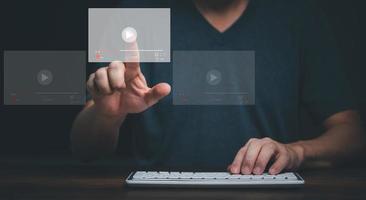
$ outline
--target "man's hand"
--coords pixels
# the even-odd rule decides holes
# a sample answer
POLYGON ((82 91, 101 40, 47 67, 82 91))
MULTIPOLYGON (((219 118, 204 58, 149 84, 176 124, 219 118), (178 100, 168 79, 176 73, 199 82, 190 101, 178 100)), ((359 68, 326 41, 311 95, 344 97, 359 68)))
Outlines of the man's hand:
POLYGON ((273 165, 269 166, 269 173, 274 175, 280 173, 283 169, 294 170, 300 166, 304 159, 304 152, 303 148, 299 145, 295 144, 283 144, 275 141, 269 138, 257 139, 253 138, 248 141, 238 152, 232 164, 228 166, 228 170, 230 173, 239 174, 239 173, 246 174, 262 174, 270 162, 273 161, 273 165))
POLYGON ((134 62, 124 63, 118 61, 112 62, 109 66, 98 69, 95 73, 91 74, 87 83, 88 90, 92 95, 98 113, 107 116, 120 118, 130 113, 138 113, 143 111, 155 104, 161 99, 169 94, 171 89, 169 85, 165 83, 158 84, 151 88, 147 84, 144 76, 141 72, 139 62, 139 55, 137 46, 137 42, 131 44, 131 49, 135 50, 135 58, 134 62))
POLYGON ((163 83, 158 84, 150 88, 147 84, 144 76, 141 71, 139 63, 139 54, 137 41, 129 43, 127 48, 131 50, 126 56, 128 62, 124 63, 119 61, 112 62, 107 66, 99 69, 89 77, 87 84, 87 88, 94 100, 89 101, 81 113, 79 114, 74 123, 71 135, 72 150, 74 154, 78 156, 81 160, 88 161, 95 159, 99 157, 113 153, 117 147, 119 139, 119 129, 128 113, 138 113, 143 111, 155 104, 161 99, 170 93, 170 85, 163 83))

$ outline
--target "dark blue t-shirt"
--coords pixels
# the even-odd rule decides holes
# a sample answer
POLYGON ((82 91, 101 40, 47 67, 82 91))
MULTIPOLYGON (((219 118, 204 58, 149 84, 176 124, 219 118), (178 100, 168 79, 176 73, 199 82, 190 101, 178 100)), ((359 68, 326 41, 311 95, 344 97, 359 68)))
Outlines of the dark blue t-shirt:
MULTIPOLYGON (((294 0, 251 0, 248 9, 226 32, 220 33, 206 21, 190 1, 137 1, 125 2, 124 7, 171 7, 171 37, 172 51, 177 50, 246 50, 255 51, 255 97, 256 101, 254 106, 176 106, 172 104, 172 94, 165 98, 155 106, 140 114, 129 114, 121 128, 119 151, 123 156, 135 161, 141 166, 190 167, 207 167, 224 169, 232 160, 239 149, 252 137, 270 137, 281 142, 289 142, 309 137, 301 134, 304 130, 301 125, 303 116, 309 117, 319 125, 332 114, 349 109, 353 106, 337 53, 337 48, 333 35, 324 18, 319 11, 304 1, 294 0)), ((141 64, 144 75, 151 86, 161 82, 166 82, 172 84, 172 63, 141 64)))

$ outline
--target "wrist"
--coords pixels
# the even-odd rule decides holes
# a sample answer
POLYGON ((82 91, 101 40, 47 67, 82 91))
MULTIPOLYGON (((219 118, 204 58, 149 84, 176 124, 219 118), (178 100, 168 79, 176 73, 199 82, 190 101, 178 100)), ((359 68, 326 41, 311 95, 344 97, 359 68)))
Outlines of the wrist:
POLYGON ((306 160, 307 157, 305 152, 305 148, 304 144, 300 141, 298 142, 297 142, 289 144, 289 147, 294 151, 299 162, 302 163, 306 160))

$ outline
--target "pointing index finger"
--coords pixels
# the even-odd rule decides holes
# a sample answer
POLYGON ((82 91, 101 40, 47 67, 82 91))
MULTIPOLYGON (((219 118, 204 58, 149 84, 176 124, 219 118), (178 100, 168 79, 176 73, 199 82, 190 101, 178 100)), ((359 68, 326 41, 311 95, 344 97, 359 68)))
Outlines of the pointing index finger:
POLYGON ((140 52, 138 46, 137 40, 136 40, 132 42, 126 42, 125 47, 127 48, 123 51, 124 53, 124 58, 126 70, 126 80, 128 80, 132 79, 137 76, 140 72, 140 52))

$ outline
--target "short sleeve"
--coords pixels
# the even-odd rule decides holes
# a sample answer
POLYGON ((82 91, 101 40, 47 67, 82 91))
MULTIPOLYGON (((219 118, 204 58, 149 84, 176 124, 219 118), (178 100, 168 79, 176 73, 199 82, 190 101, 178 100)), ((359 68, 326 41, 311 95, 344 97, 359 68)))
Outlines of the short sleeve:
POLYGON ((348 80, 343 67, 341 55, 333 32, 323 13, 318 9, 311 5, 305 5, 302 21, 301 34, 301 44, 302 48, 301 57, 302 70, 301 93, 300 92, 301 102, 314 118, 314 119, 320 123, 324 122, 330 116, 339 112, 351 109, 355 109, 355 103, 348 80))

